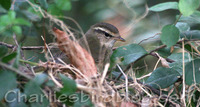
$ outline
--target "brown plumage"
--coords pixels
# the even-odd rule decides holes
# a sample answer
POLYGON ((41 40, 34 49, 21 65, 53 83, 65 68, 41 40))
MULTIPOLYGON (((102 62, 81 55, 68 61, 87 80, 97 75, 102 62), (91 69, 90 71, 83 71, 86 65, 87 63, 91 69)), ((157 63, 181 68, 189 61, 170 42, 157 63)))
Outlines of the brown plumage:
MULTIPOLYGON (((97 74, 97 70, 94 60, 90 54, 77 43, 73 41, 70 39, 68 34, 56 28, 54 28, 53 31, 54 32, 57 39, 57 42, 58 46, 62 52, 63 51, 66 54, 70 61, 72 65, 73 65, 82 72, 84 76, 89 77, 96 76, 97 74)), ((81 78, 83 77, 79 77, 77 78, 81 78)))

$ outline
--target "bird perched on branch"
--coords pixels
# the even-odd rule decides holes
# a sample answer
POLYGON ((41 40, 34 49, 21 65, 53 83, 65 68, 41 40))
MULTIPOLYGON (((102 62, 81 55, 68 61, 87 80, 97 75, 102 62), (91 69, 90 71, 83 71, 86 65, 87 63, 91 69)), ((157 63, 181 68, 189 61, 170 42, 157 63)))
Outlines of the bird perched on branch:
POLYGON ((122 38, 119 33, 118 29, 114 26, 108 23, 100 22, 102 23, 98 23, 90 27, 90 29, 86 32, 85 36, 84 36, 79 40, 79 44, 89 52, 91 52, 91 54, 94 59, 97 66, 100 71, 102 71, 104 65, 109 62, 110 56, 112 53, 112 49, 116 41, 120 41, 125 42, 125 39, 122 38))

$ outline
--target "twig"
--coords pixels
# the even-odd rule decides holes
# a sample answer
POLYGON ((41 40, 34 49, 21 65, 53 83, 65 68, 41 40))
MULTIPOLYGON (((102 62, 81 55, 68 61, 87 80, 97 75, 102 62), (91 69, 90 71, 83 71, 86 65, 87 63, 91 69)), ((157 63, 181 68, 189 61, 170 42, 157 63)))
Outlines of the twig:
POLYGON ((12 71, 13 71, 18 74, 30 80, 32 79, 32 77, 20 71, 19 71, 16 69, 10 66, 8 66, 8 65, 1 62, 0 61, 0 66, 4 67, 12 71))
POLYGON ((162 45, 158 47, 157 48, 150 51, 149 54, 150 54, 161 49, 166 47, 166 45, 162 45))
POLYGON ((137 78, 137 80, 140 80, 150 76, 152 73, 152 72, 149 73, 141 77, 137 78))
POLYGON ((155 35, 142 40, 137 44, 139 45, 143 42, 152 38, 153 38, 158 35, 162 33, 156 33, 155 35))
POLYGON ((156 69, 161 59, 161 57, 159 57, 158 61, 157 61, 155 66, 154 67, 153 71, 156 69))
POLYGON ((92 95, 94 93, 91 93, 95 90, 100 90, 96 88, 92 88, 85 86, 81 85, 83 84, 76 83, 77 88, 82 91, 86 92, 92 95))
MULTIPOLYGON (((20 48, 23 50, 43 50, 44 48, 44 46, 24 46, 20 48)), ((8 48, 15 48, 17 46, 9 44, 2 42, 0 42, 0 45, 3 45, 7 47, 8 48)), ((53 48, 57 49, 57 47, 49 46, 52 50, 52 48, 55 49, 53 48)))
POLYGON ((182 15, 182 14, 180 13, 179 17, 177 19, 174 24, 175 26, 181 17, 182 15))
POLYGON ((128 78, 119 65, 117 64, 118 69, 119 69, 125 78, 125 82, 126 90, 126 95, 125 96, 127 97, 125 97, 127 101, 129 97, 128 96, 128 78))
MULTIPOLYGON (((42 29, 43 31, 43 35, 42 38, 43 36, 44 48, 46 54, 47 52, 47 47, 46 42, 46 38, 45 25, 45 18, 42 19, 42 25, 43 23, 42 27, 43 25, 42 29)), ((48 12, 46 11, 48 10, 44 9, 45 12, 48 12)))
POLYGON ((169 98, 172 93, 173 93, 175 88, 173 87, 169 92, 166 99, 165 98, 166 103, 165 101, 164 106, 166 107, 167 102, 170 101, 170 98, 169 98))
POLYGON ((103 84, 103 82, 108 71, 108 69, 110 65, 108 62, 105 66, 101 79, 101 82, 99 83, 103 84))
MULTIPOLYGON (((13 34, 13 38, 18 49, 19 46, 20 47, 16 38, 16 34, 13 34)), ((20 54, 23 60, 26 60, 23 52, 21 48, 20 50, 20 54)), ((30 65, 29 64, 25 64, 27 68, 33 72, 31 69, 30 65)), ((18 54, 19 54, 19 53, 18 52, 18 54)))
POLYGON ((63 88, 63 85, 58 82, 54 77, 52 73, 52 68, 48 73, 53 82, 60 88, 63 88))
MULTIPOLYGON (((150 51, 149 54, 151 54, 151 53, 159 50, 166 47, 166 45, 162 45, 157 48, 150 51)), ((176 44, 182 43, 182 41, 186 42, 189 41, 199 41, 199 39, 195 39, 185 40, 186 39, 182 40, 179 40, 176 44)))
POLYGON ((16 46, 2 42, 0 42, 0 45, 6 46, 8 48, 14 48, 16 46))
MULTIPOLYGON (((155 53, 155 52, 151 52, 153 53, 148 54, 153 56, 158 58, 160 57, 155 53)), ((176 62, 174 60, 167 58, 165 58, 167 62, 174 63, 172 62, 176 62)))
POLYGON ((13 0, 12 4, 10 9, 13 10, 14 10, 14 6, 16 5, 14 5, 16 1, 17 0, 13 0))
POLYGON ((185 60, 184 62, 185 58, 185 54, 184 49, 185 49, 184 44, 184 38, 182 38, 182 51, 183 49, 182 54, 182 59, 183 57, 182 62, 183 66, 182 64, 183 68, 182 66, 183 70, 183 82, 182 80, 183 86, 183 93, 181 99, 181 101, 185 107, 186 107, 185 96, 185 60))
MULTIPOLYGON (((125 74, 131 67, 131 64, 129 64, 124 71, 125 74)), ((115 80, 114 82, 115 82, 124 74, 121 73, 115 80)))
POLYGON ((194 47, 190 42, 186 43, 189 44, 193 50, 194 49, 200 56, 200 54, 199 50, 194 47))
MULTIPOLYGON (((138 84, 136 79, 134 79, 135 84, 144 92, 150 97, 152 97, 152 95, 141 86, 143 85, 138 84)), ((160 102, 157 102, 159 106, 164 107, 160 102)))
POLYGON ((44 42, 45 48, 45 54, 47 61, 48 59, 48 55, 47 51, 48 51, 54 63, 55 63, 55 60, 51 52, 49 47, 48 46, 45 41, 46 41, 42 35, 41 37, 44 42))
MULTIPOLYGON (((134 25, 135 25, 142 20, 148 15, 149 11, 148 5, 146 3, 145 5, 145 12, 142 14, 144 15, 142 15, 138 18, 136 20, 136 17, 132 19, 130 24, 126 27, 125 32, 132 31, 130 30, 134 29, 134 25)), ((129 6, 128 7, 129 9, 129 6)))

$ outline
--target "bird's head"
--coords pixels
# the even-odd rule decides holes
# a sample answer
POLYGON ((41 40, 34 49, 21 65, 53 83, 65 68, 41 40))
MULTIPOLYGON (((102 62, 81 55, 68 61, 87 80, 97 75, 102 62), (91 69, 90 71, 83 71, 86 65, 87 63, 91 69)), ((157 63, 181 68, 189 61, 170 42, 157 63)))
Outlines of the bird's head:
POLYGON ((90 27, 92 28, 90 28, 93 33, 101 40, 101 42, 105 43, 109 43, 113 44, 117 41, 120 41, 125 42, 125 39, 122 38, 119 33, 118 29, 114 26, 108 23, 100 22, 102 23, 98 23, 92 26, 90 27))

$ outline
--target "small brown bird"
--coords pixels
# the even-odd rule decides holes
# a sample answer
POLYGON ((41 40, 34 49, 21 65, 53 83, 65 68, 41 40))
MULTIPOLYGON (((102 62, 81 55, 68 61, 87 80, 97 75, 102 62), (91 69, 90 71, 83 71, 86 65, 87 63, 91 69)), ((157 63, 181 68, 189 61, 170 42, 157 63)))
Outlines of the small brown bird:
POLYGON ((108 23, 100 22, 102 23, 98 23, 90 27, 90 29, 86 32, 85 37, 86 42, 87 40, 87 44, 84 40, 84 37, 83 37, 79 40, 79 44, 84 48, 88 50, 88 52, 91 52, 91 54, 94 59, 97 66, 100 71, 102 71, 104 65, 109 62, 110 56, 112 53, 112 49, 116 41, 120 41, 125 42, 125 39, 122 38, 119 33, 118 29, 114 26, 108 23))

